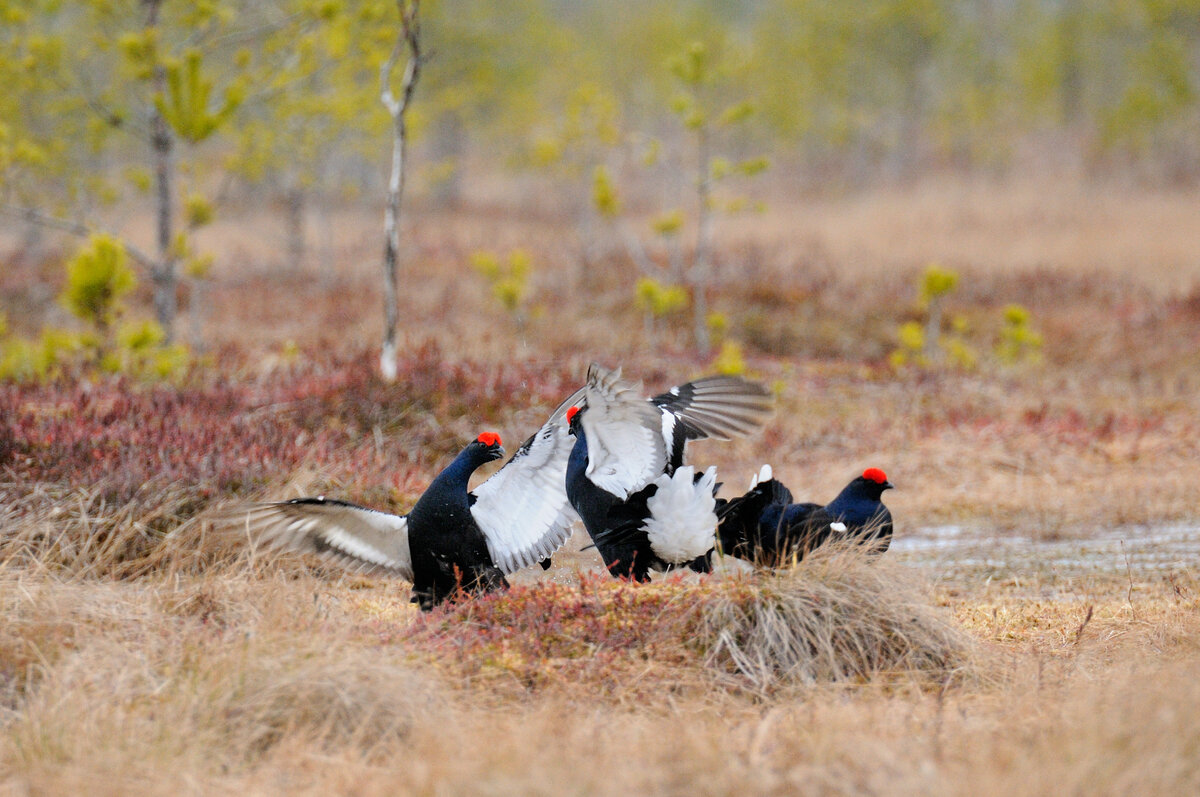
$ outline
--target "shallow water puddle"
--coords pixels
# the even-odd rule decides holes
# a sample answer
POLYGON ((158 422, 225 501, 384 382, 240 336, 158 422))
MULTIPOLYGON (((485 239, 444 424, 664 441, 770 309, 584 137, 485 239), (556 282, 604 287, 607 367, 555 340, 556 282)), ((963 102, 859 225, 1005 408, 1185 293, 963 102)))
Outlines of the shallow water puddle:
POLYGON ((925 528, 896 535, 890 551, 903 561, 919 566, 942 568, 1021 572, 1031 570, 1053 570, 1060 574, 1088 573, 1160 572, 1197 568, 1200 564, 1200 525, 1174 525, 1157 527, 1127 527, 1104 530, 1085 538, 1042 540, 1019 536, 1001 536, 962 526, 945 526, 925 528))

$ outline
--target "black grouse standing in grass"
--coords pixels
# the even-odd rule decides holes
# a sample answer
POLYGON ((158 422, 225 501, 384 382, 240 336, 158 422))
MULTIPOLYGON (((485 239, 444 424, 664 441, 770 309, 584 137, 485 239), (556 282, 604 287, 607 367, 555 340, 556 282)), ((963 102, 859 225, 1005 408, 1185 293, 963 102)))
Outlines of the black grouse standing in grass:
POLYGON ((805 555, 828 540, 849 539, 868 544, 879 553, 888 550, 893 530, 891 514, 881 500, 882 491, 894 487, 881 469, 869 468, 849 483, 833 501, 824 506, 813 503, 793 503, 790 491, 772 476, 770 466, 764 466, 745 495, 726 501, 719 501, 718 512, 720 519, 719 537, 723 552, 763 566, 778 566, 802 559, 805 555))
POLYGON ((772 397, 762 386, 732 377, 710 377, 681 385, 649 400, 642 397, 640 385, 621 380, 619 371, 608 371, 593 363, 581 406, 566 413, 576 440, 567 464, 566 492, 612 575, 646 582, 650 570, 664 570, 684 565, 706 572, 709 554, 715 543, 715 467, 700 473, 683 464, 686 441, 709 437, 720 439, 747 434, 762 425, 772 410, 772 397))
POLYGON ((461 589, 476 592, 507 588, 505 576, 533 563, 544 562, 564 543, 578 517, 567 500, 563 475, 574 439, 568 433, 564 405, 558 408, 544 426, 498 471, 473 491, 468 491, 468 480, 481 465, 503 457, 500 437, 486 432, 468 445, 434 480, 405 517, 322 497, 297 499, 262 505, 233 515, 253 539, 277 548, 315 553, 356 569, 394 574, 413 582, 414 600, 426 611, 461 589))
POLYGON ((873 550, 882 553, 890 547, 893 531, 893 523, 891 513, 881 501, 883 491, 895 488, 880 468, 867 468, 862 475, 855 478, 840 492, 836 498, 824 507, 834 520, 845 524, 847 528, 843 533, 845 537, 871 546, 873 550))
POLYGON ((833 519, 822 507, 811 504, 795 504, 790 490, 772 476, 770 465, 764 465, 752 481, 749 492, 730 500, 718 499, 719 537, 722 553, 743 559, 763 567, 777 567, 802 559, 804 555, 824 542, 837 530, 844 530, 844 525, 838 523, 835 530, 833 519))

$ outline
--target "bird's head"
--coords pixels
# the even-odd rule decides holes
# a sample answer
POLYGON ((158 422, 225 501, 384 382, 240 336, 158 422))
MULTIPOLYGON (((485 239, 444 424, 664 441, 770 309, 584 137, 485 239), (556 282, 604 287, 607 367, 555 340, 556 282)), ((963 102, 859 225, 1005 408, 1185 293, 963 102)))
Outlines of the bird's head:
POLYGON ((484 461, 491 461, 504 458, 505 452, 502 446, 500 436, 494 432, 483 432, 471 443, 472 447, 476 447, 484 458, 484 461))
POLYGON ((567 411, 565 416, 567 420, 569 429, 572 434, 574 434, 578 431, 580 422, 580 414, 583 409, 579 406, 572 406, 567 411))
POLYGON ((861 481, 863 487, 869 494, 878 499, 886 489, 894 489, 894 486, 888 479, 884 471, 878 468, 871 467, 866 469, 860 477, 855 481, 861 481))

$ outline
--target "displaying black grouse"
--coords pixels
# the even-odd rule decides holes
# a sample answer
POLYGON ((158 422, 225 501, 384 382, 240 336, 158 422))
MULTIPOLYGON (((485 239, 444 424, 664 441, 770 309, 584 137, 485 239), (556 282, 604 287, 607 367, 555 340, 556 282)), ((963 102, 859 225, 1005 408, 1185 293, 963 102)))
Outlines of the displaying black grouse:
POLYGON ((573 440, 568 433, 565 409, 562 405, 501 469, 472 491, 467 490, 469 477, 483 464, 504 457, 500 439, 495 433, 480 434, 435 478, 406 516, 395 515, 324 497, 302 498, 257 506, 236 516, 251 538, 275 548, 311 552, 355 569, 393 574, 412 581, 415 601, 426 611, 461 589, 478 592, 507 588, 506 575, 526 566, 545 561, 565 542, 577 517, 566 497, 564 475, 573 440))
POLYGON ((878 552, 887 551, 892 533, 892 521, 890 513, 880 500, 882 492, 893 487, 881 469, 870 468, 853 480, 830 504, 793 503, 791 491, 773 477, 769 466, 764 466, 745 495, 726 501, 718 500, 719 536, 723 552, 769 568, 798 560, 829 539, 851 539, 870 544, 878 552))
POLYGON ((686 565, 706 571, 708 552, 714 547, 716 530, 715 467, 700 473, 683 464, 686 441, 705 438, 723 439, 752 432, 764 422, 772 410, 772 397, 763 386, 734 377, 714 376, 681 385, 648 400, 642 397, 641 385, 620 380, 620 371, 609 371, 593 363, 589 370, 581 406, 568 410, 569 429, 576 439, 566 469, 566 493, 613 576, 648 581, 648 572, 686 565))

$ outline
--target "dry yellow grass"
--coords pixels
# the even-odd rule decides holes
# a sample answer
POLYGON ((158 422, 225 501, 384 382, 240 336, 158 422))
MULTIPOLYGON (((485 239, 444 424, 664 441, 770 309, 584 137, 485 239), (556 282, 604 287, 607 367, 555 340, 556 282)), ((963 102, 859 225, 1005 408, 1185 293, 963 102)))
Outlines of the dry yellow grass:
MULTIPOLYGON (((662 677, 635 702, 594 690, 587 680, 529 691, 497 688, 494 678, 468 679, 406 632, 416 618, 404 589, 362 579, 331 583, 287 567, 260 576, 236 567, 197 578, 151 578, 125 583, 62 582, 9 569, 0 576, 6 622, 0 632, 0 672, 4 679, 0 740, 0 787, 19 793, 170 793, 187 792, 312 793, 648 793, 1128 794, 1189 794, 1200 785, 1196 720, 1200 694, 1192 674, 1199 616, 1196 596, 1143 583, 1131 611, 1118 581, 1096 595, 1093 613, 996 587, 984 601, 975 594, 941 595, 966 631, 989 651, 976 666, 985 677, 936 682, 889 678, 846 684, 796 685, 771 695, 662 677)), ((695 589, 685 584, 658 583, 639 590, 695 589)))

